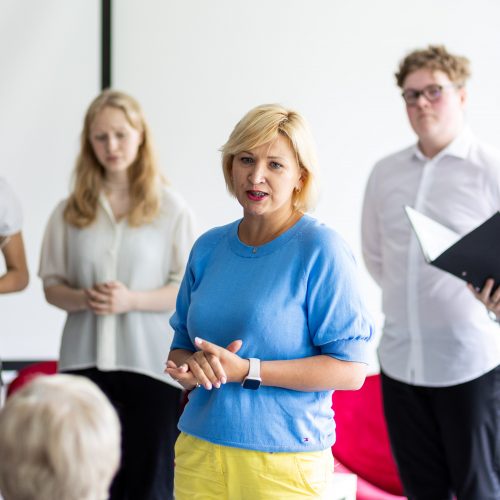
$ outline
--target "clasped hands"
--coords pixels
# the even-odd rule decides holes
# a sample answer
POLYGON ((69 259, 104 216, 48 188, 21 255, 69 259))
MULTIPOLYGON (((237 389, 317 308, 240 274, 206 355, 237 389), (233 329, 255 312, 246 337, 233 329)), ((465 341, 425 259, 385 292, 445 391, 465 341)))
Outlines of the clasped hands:
POLYGON ((210 390, 214 387, 218 389, 227 382, 241 382, 247 374, 249 369, 249 361, 240 357, 236 354, 240 349, 243 343, 240 339, 232 342, 225 348, 197 337, 195 339, 195 345, 199 350, 186 358, 179 366, 171 359, 167 361, 165 372, 169 374, 173 379, 177 381, 186 389, 192 389, 199 385, 203 386, 206 390, 210 390))
POLYGON ((86 298, 88 308, 97 315, 118 314, 128 312, 133 309, 132 292, 122 283, 118 281, 110 281, 96 284, 91 288, 84 289, 84 293, 86 298))

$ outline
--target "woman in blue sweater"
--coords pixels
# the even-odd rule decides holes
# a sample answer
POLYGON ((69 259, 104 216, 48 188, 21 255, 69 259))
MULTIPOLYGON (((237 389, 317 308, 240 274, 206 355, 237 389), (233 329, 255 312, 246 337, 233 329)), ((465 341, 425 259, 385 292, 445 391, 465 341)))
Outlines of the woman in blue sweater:
POLYGON ((348 247, 337 233, 305 214, 315 202, 316 162, 312 139, 304 119, 297 113, 277 105, 264 105, 253 109, 238 123, 223 148, 223 169, 227 187, 243 207, 243 218, 205 233, 193 247, 177 300, 176 312, 170 321, 175 333, 166 371, 188 389, 193 389, 179 424, 181 434, 176 444, 175 499, 262 499, 327 498, 333 463, 330 449, 335 439, 335 427, 331 405, 332 390, 358 389, 364 382, 369 342, 374 331, 358 291, 355 262, 348 247))

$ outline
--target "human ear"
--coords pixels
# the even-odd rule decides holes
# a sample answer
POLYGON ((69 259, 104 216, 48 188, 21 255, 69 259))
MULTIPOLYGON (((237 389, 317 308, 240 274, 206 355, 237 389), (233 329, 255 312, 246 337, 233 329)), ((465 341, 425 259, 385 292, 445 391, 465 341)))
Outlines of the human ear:
POLYGON ((300 177, 299 177, 297 186, 295 187, 295 191, 300 192, 303 187, 308 175, 307 170, 305 170, 302 166, 300 169, 300 177))

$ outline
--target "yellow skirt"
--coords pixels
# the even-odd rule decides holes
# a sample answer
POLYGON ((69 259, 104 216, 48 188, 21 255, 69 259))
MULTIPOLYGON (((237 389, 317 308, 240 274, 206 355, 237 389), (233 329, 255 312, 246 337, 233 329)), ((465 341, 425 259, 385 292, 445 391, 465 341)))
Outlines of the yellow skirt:
POLYGON ((332 498, 331 483, 333 469, 333 457, 330 449, 314 452, 283 453, 279 452, 262 452, 218 445, 181 433, 175 445, 175 500, 290 500, 307 498, 324 499, 332 498))

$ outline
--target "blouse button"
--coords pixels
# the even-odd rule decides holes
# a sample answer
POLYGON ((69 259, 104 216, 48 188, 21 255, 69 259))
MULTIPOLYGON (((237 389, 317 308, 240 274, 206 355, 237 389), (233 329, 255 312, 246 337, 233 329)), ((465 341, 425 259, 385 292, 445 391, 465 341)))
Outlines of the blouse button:
POLYGON ((254 247, 252 250, 252 252, 253 254, 257 253, 257 248, 254 247))

